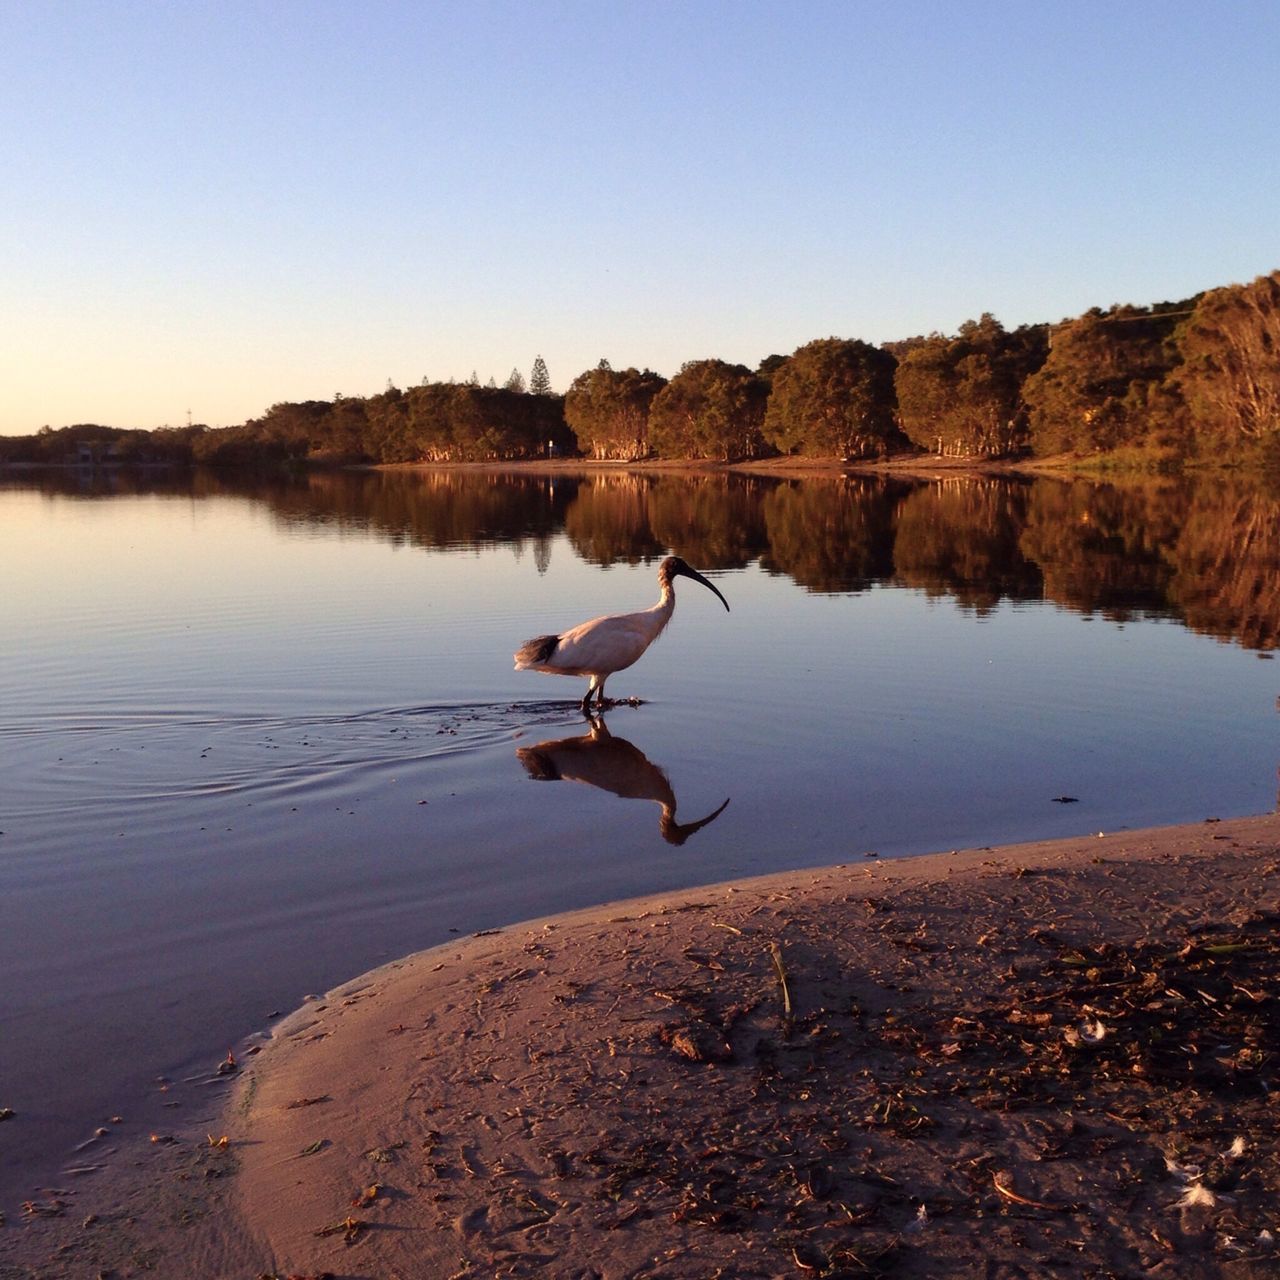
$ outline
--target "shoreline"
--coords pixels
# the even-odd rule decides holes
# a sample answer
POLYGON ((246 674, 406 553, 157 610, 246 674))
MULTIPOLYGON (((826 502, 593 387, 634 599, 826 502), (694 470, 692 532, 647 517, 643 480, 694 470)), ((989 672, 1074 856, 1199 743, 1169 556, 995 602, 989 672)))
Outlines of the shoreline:
POLYGON ((1280 1116, 1268 1093, 1276 1067, 1274 928, 1280 917, 1280 816, 1272 815, 792 871, 613 903, 472 935, 379 967, 302 1006, 242 1055, 233 1093, 210 1133, 183 1132, 121 1150, 108 1181, 75 1185, 57 1216, 29 1215, 0 1231, 0 1277, 135 1275, 153 1267, 189 1275, 322 1274, 370 1276, 609 1275, 970 1275, 979 1264, 1082 1277, 1101 1267, 1160 1276, 1241 1277, 1273 1273, 1280 1116))
POLYGON ((879 459, 842 460, 836 457, 781 457, 735 462, 726 462, 704 459, 658 459, 624 460, 583 458, 384 463, 364 464, 350 469, 390 473, 463 471, 492 474, 562 475, 571 474, 666 474, 737 475, 791 478, 817 477, 836 478, 849 475, 926 477, 935 475, 1087 478, 1103 478, 1068 454, 1045 459, 956 457, 922 454, 898 454, 879 459))
MULTIPOLYGON (((358 462, 306 459, 282 468, 300 474, 339 472, 427 473, 452 471, 497 474, 551 475, 609 473, 775 476, 785 478, 900 475, 911 478, 947 476, 1035 478, 1044 477, 1119 484, 1223 474, 1263 475, 1256 463, 1234 457, 1181 459, 1171 471, 1162 459, 1132 459, 1105 453, 1093 455, 1059 454, 1040 457, 1031 455, 989 457, 902 452, 879 457, 844 460, 835 456, 783 456, 728 462, 711 459, 663 459, 531 458, 394 462, 358 462)), ((0 475, 24 476, 52 472, 104 474, 135 471, 168 472, 208 469, 219 473, 260 475, 274 473, 279 467, 254 465, 222 467, 195 461, 104 461, 92 463, 0 460, 0 475)))

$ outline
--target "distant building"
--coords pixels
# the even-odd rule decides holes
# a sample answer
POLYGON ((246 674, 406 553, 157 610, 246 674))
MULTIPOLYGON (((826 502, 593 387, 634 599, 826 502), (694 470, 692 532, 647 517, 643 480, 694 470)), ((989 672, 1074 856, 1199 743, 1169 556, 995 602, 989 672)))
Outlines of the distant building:
POLYGON ((84 467, 103 465, 118 461, 120 452, 116 442, 80 440, 75 443, 74 461, 76 465, 84 467))

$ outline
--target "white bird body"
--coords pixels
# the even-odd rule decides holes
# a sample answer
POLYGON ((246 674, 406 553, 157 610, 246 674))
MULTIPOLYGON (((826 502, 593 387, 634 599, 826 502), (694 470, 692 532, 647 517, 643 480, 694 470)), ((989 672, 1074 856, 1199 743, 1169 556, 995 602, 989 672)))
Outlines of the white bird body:
POLYGON ((633 665, 665 629, 674 612, 675 596, 672 581, 675 576, 689 576, 715 593, 728 610, 729 606, 715 586, 677 557, 668 557, 659 568, 660 600, 650 608, 631 613, 602 616, 578 625, 558 635, 539 636, 525 643, 514 655, 516 670, 535 670, 543 673, 589 677, 590 683, 581 705, 585 715, 594 693, 600 706, 604 705, 604 684, 609 675, 633 665))
POLYGON ((610 673, 632 666, 664 630, 674 611, 674 594, 668 587, 659 603, 649 609, 627 614, 605 615, 576 626, 559 635, 555 655, 555 672, 588 677, 606 667, 610 673))

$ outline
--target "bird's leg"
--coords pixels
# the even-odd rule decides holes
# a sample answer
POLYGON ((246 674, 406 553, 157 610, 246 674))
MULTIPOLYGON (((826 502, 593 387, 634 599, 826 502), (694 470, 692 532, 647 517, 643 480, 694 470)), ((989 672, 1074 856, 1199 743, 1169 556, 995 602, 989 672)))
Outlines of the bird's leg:
POLYGON ((590 704, 593 693, 598 696, 598 706, 603 707, 604 701, 603 690, 605 677, 594 674, 590 678, 588 689, 580 704, 582 713, 590 719, 590 704))
POLYGON ((604 689, 606 677, 601 677, 597 689, 597 705, 599 711, 604 711, 606 704, 604 689))

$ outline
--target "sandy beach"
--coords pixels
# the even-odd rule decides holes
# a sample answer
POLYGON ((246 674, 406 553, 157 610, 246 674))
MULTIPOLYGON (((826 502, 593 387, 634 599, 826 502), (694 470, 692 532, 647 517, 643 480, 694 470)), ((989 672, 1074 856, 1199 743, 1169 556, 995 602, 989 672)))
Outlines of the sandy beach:
POLYGON ((792 872, 606 906, 477 935, 400 960, 309 1001, 262 1039, 239 1048, 219 1113, 114 1149, 106 1173, 43 1190, 0 1231, 0 1276, 391 1277, 1155 1276, 1268 1277, 1280 1270, 1280 1153, 1276 1096, 1280 816, 1268 816, 792 872))

